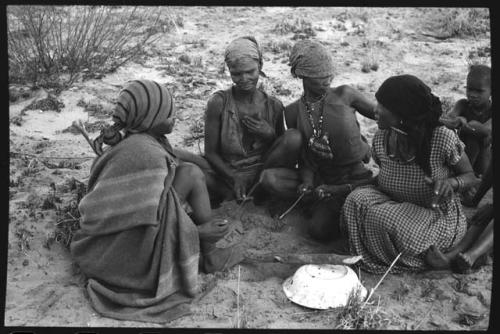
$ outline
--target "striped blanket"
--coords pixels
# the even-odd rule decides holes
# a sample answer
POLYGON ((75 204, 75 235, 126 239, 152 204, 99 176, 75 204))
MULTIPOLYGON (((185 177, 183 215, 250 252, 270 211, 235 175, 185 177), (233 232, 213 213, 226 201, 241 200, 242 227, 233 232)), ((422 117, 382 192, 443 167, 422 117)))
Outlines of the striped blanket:
POLYGON ((92 166, 88 192, 81 202, 79 208, 82 216, 81 228, 74 236, 71 246, 72 255, 88 279, 87 290, 94 309, 103 316, 119 319, 163 323, 189 313, 189 303, 197 292, 197 283, 199 252, 199 238, 196 226, 182 208, 179 198, 171 185, 175 172, 175 164, 171 156, 156 139, 146 134, 134 134, 114 146, 97 159, 92 166))

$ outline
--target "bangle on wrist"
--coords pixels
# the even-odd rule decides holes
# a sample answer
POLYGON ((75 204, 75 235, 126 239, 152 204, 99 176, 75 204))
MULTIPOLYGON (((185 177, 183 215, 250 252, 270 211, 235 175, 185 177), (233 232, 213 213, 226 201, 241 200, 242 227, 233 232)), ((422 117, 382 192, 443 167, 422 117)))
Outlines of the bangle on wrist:
POLYGON ((461 192, 463 189, 465 185, 465 184, 462 178, 461 178, 457 176, 454 177, 457 182, 457 187, 456 191, 459 192, 461 192))

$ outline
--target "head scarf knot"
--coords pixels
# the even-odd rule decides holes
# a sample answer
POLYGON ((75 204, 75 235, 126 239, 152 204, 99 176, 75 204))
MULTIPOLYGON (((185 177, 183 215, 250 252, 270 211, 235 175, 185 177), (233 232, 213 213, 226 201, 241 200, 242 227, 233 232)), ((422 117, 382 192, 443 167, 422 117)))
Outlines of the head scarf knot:
POLYGON ((94 140, 94 148, 99 155, 102 154, 102 144, 116 145, 122 138, 120 130, 130 133, 136 133, 145 132, 150 133, 156 129, 162 129, 167 128, 172 121, 175 114, 175 108, 172 96, 168 89, 154 81, 148 80, 136 80, 128 82, 124 88, 120 91, 113 113, 113 118, 114 124, 101 130, 101 134, 94 140))
POLYGON ((334 74, 333 60, 330 53, 328 51, 321 43, 311 40, 303 40, 296 43, 292 48, 289 59, 289 64, 291 67, 292 76, 301 78, 305 77, 316 78, 326 77, 334 74))
POLYGON ((262 71, 263 63, 262 53, 258 44, 256 40, 253 36, 243 36, 245 37, 240 37, 234 40, 226 47, 224 55, 226 63, 228 67, 232 67, 237 61, 243 58, 249 58, 254 60, 258 62, 259 66, 260 74, 266 76, 262 71))

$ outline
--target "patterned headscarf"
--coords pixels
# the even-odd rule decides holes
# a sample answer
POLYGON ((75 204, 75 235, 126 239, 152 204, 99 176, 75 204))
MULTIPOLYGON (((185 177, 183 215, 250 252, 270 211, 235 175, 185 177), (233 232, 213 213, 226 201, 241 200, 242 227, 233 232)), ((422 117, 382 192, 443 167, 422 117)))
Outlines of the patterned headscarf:
POLYGON ((152 133, 156 129, 168 128, 173 121, 175 113, 175 108, 172 96, 168 89, 154 81, 148 80, 135 80, 129 82, 120 92, 113 113, 113 125, 102 130, 100 136, 94 140, 94 148, 98 155, 102 154, 102 144, 116 145, 122 138, 120 130, 130 133, 138 133, 143 132, 152 133))
POLYGON ((249 58, 254 60, 258 62, 260 74, 265 77, 267 76, 262 72, 263 60, 262 53, 258 44, 256 40, 253 36, 243 36, 245 37, 240 37, 234 40, 226 47, 224 55, 226 63, 228 67, 232 67, 237 61, 243 58, 249 58))
POLYGON ((326 77, 334 74, 333 60, 330 53, 328 51, 321 43, 311 40, 303 40, 296 43, 292 48, 289 58, 289 64, 291 67, 291 72, 294 77, 300 77, 298 78, 308 77, 315 78, 326 77))

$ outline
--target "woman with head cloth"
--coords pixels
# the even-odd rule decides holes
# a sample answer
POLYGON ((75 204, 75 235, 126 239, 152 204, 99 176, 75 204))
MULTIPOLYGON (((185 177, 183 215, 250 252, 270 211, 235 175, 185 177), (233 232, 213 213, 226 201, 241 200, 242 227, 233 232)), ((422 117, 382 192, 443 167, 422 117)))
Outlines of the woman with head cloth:
POLYGON ((379 130, 374 136, 372 144, 372 155, 380 169, 377 179, 377 185, 370 185, 356 189, 347 198, 343 207, 341 227, 348 237, 349 246, 352 253, 362 256, 361 269, 378 274, 384 273, 395 258, 402 253, 392 270, 393 272, 418 271, 429 267, 430 262, 426 257, 429 250, 434 247, 441 251, 445 251, 456 244, 464 236, 467 224, 457 193, 477 183, 470 163, 464 151, 464 145, 454 131, 440 125, 439 121, 442 111, 440 101, 422 81, 411 75, 393 76, 384 81, 376 93, 377 104, 376 111, 379 130))
POLYGON ((182 153, 181 159, 195 162, 205 170, 208 187, 212 194, 216 193, 223 199, 243 199, 257 182, 266 190, 275 195, 282 196, 294 196, 298 175, 293 169, 297 162, 302 140, 300 133, 294 129, 285 131, 283 119, 283 106, 280 101, 257 88, 259 75, 263 75, 262 68, 263 64, 261 51, 255 38, 247 36, 235 39, 225 49, 225 60, 234 85, 230 89, 215 92, 208 102, 205 117, 205 157, 208 163, 199 156, 197 160, 182 153))
POLYGON ((128 83, 120 92, 113 115, 114 125, 103 130, 98 138, 93 141, 93 148, 99 154, 92 166, 88 186, 88 191, 79 204, 81 228, 75 233, 71 243, 71 254, 88 279, 87 290, 94 309, 104 316, 126 320, 153 322, 166 322, 188 313, 188 304, 197 292, 197 281, 200 251, 202 260, 200 264, 206 272, 226 269, 242 259, 237 248, 218 249, 214 243, 228 232, 227 221, 213 218, 203 174, 197 166, 187 163, 178 164, 166 136, 173 129, 175 108, 171 94, 166 88, 151 80, 136 80, 128 83), (193 210, 192 219, 183 209, 183 202, 189 203, 193 210), (103 143, 110 145, 108 149, 102 150, 103 143))
POLYGON ((285 108, 285 116, 287 127, 299 129, 304 139, 304 144, 300 162, 300 181, 296 185, 299 193, 304 193, 315 203, 310 207, 308 227, 310 235, 317 239, 334 239, 339 236, 338 221, 341 207, 346 195, 358 185, 363 185, 372 181, 372 172, 365 167, 364 163, 370 159, 370 148, 360 131, 356 116, 356 111, 369 118, 374 119, 374 104, 356 90, 347 85, 342 85, 335 88, 330 87, 334 73, 332 57, 326 48, 318 42, 310 40, 296 42, 291 51, 290 58, 291 72, 293 76, 302 79, 303 89, 302 97, 285 108))

